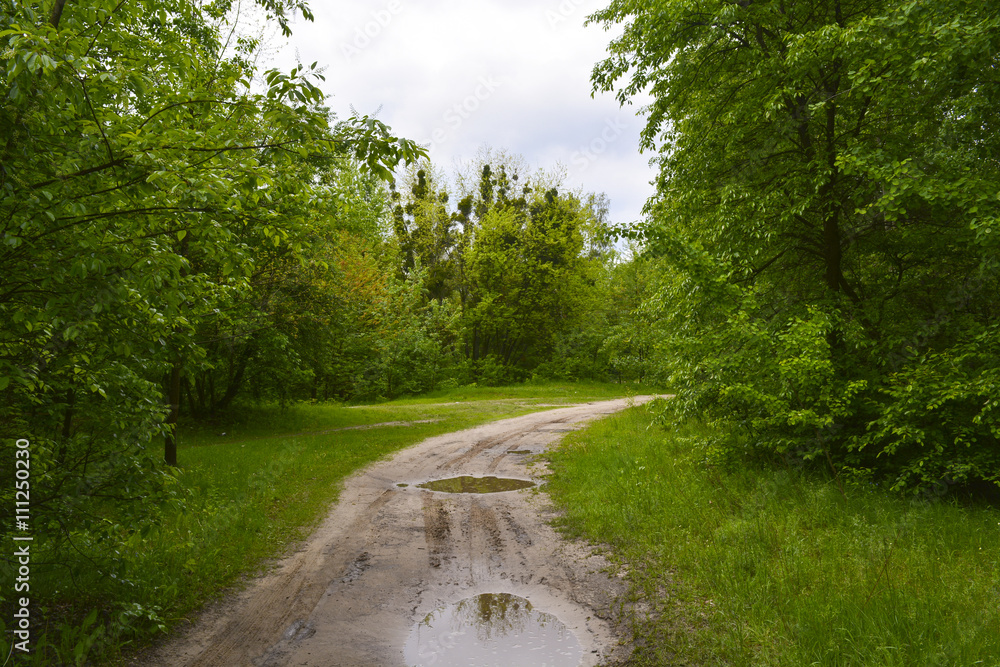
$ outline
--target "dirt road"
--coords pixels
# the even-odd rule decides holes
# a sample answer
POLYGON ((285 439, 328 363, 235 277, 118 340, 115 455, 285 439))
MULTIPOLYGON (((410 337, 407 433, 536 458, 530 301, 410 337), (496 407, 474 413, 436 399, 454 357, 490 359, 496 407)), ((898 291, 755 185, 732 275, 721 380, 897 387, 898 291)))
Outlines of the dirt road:
MULTIPOLYGON (((485 593, 511 594, 528 600, 534 609, 553 616, 567 626, 580 665, 592 665, 623 650, 607 618, 624 584, 601 571, 608 564, 583 546, 562 540, 547 522, 554 516, 547 496, 532 489, 485 494, 440 493, 416 487, 426 481, 465 475, 538 479, 542 469, 529 469, 527 461, 563 435, 590 420, 626 408, 625 399, 567 407, 491 423, 473 429, 432 438, 365 469, 347 480, 340 498, 322 524, 301 547, 243 593, 209 610, 189 632, 159 649, 145 664, 171 666, 414 665, 414 657, 403 653, 417 623, 446 606, 485 593)), ((424 664, 441 664, 447 660, 430 654, 424 664)))

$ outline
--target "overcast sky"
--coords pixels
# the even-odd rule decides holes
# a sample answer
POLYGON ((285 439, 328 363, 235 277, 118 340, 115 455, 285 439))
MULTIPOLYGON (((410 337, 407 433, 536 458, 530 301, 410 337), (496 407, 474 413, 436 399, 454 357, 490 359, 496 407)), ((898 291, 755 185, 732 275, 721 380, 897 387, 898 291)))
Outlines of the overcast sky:
POLYGON ((275 60, 286 71, 295 63, 296 51, 304 64, 326 66, 324 90, 333 96, 329 104, 341 119, 351 116, 351 105, 361 114, 375 114, 398 135, 430 145, 430 158, 450 175, 462 162, 472 160, 483 145, 522 155, 532 169, 552 170, 561 164, 567 173, 566 186, 609 195, 612 222, 637 221, 644 202, 652 193, 650 155, 638 153, 638 137, 642 124, 637 105, 621 108, 611 93, 591 97, 590 71, 604 57, 607 44, 618 32, 605 32, 600 25, 582 26, 587 15, 605 6, 605 0, 498 1, 390 0, 342 2, 312 0, 315 22, 296 21, 290 42, 275 60))

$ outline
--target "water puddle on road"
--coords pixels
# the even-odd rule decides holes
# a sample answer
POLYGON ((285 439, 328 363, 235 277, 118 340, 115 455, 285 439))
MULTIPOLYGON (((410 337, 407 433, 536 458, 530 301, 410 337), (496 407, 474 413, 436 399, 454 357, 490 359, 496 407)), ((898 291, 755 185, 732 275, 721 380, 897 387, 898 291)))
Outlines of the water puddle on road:
POLYGON ((404 648, 405 663, 411 667, 435 666, 440 667, 475 665, 479 667, 537 666, 556 667, 574 667, 581 662, 582 647, 573 633, 555 616, 535 609, 527 599, 504 593, 489 593, 479 595, 436 609, 415 625, 404 648))
POLYGON ((522 489, 535 486, 534 482, 527 480, 490 476, 482 477, 461 476, 431 481, 416 485, 420 488, 441 492, 452 493, 470 493, 481 494, 502 492, 522 489))

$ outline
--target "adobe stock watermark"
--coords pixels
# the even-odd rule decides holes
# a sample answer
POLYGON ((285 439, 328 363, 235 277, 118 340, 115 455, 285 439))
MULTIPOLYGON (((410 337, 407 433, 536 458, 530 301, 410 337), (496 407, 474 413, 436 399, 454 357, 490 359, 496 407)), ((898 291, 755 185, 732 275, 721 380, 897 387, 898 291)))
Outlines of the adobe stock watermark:
POLYGON ((353 37, 350 43, 341 44, 341 52, 345 59, 349 62, 358 56, 373 43, 392 22, 403 8, 401 0, 390 0, 383 9, 374 10, 370 14, 370 19, 363 24, 355 27, 353 37))
POLYGON ((487 101, 503 83, 491 76, 480 76, 472 93, 450 107, 442 115, 443 126, 436 127, 431 133, 428 149, 444 143, 463 123, 480 109, 483 103, 487 101))
POLYGON ((9 595, 14 609, 12 624, 13 640, 11 648, 23 653, 30 653, 31 623, 30 617, 31 543, 33 539, 30 533, 31 442, 26 439, 18 439, 15 444, 14 497, 14 505, 15 515, 14 526, 16 533, 13 538, 13 560, 16 574, 13 595, 5 591, 5 595, 9 595))
POLYGON ((624 133, 628 126, 620 117, 606 119, 604 126, 598 136, 594 137, 589 143, 579 148, 570 158, 571 166, 581 172, 586 170, 603 154, 608 150, 609 146, 617 141, 624 133))
POLYGON ((554 29, 563 24, 567 23, 572 15, 575 13, 584 2, 584 0, 562 0, 555 9, 545 9, 545 16, 550 28, 554 29))

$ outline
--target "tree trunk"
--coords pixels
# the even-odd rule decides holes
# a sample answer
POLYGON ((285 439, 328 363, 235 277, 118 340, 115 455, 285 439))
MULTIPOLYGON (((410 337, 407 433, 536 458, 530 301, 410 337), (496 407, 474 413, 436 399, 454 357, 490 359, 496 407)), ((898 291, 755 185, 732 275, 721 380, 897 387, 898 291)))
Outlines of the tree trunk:
POLYGON ((54 28, 58 29, 64 7, 66 3, 66 0, 55 0, 50 15, 49 22, 54 28))
POLYGON ((167 465, 177 466, 177 447, 176 432, 180 406, 181 376, 181 369, 180 360, 176 359, 171 368, 168 390, 170 405, 170 411, 166 421, 167 431, 165 439, 165 447, 164 460, 167 465))
POLYGON ((841 292, 841 271, 842 253, 839 224, 836 214, 828 216, 824 223, 823 234, 824 240, 825 270, 825 281, 828 288, 834 292, 841 292))
POLYGON ((249 346, 245 346, 243 350, 238 356, 235 366, 234 372, 227 386, 226 391, 222 398, 213 406, 213 413, 216 409, 221 410, 225 410, 238 393, 241 387, 249 357, 250 357, 249 346))
POLYGON ((64 442, 68 440, 72 431, 72 425, 74 413, 75 399, 75 390, 71 387, 67 392, 66 398, 67 406, 64 415, 64 419, 62 433, 62 437, 64 442))
POLYGON ((192 389, 192 382, 187 378, 182 379, 182 394, 185 396, 189 412, 192 416, 196 416, 198 413, 198 408, 194 400, 194 397, 192 389))

